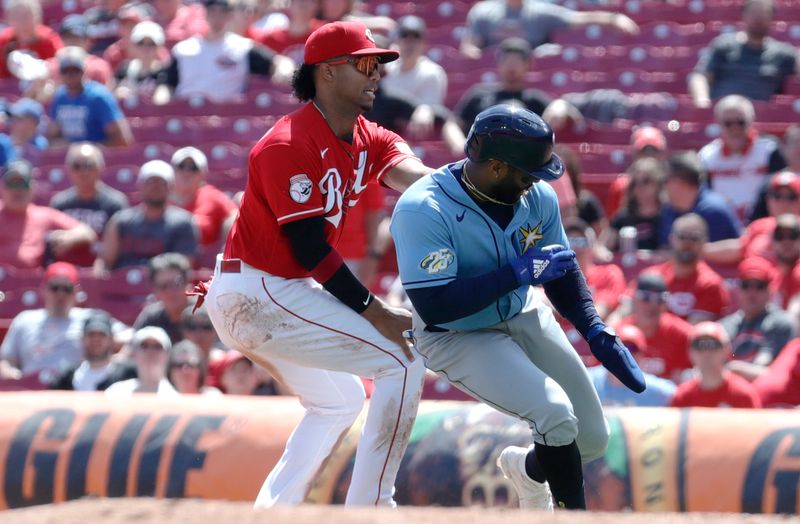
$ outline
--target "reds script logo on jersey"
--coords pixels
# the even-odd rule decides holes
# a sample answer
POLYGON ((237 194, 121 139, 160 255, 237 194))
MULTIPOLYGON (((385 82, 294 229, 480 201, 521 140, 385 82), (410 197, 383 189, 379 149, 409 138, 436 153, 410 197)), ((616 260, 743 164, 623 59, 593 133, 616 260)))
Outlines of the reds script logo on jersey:
POLYGON ((365 190, 367 186, 364 182, 364 178, 367 162, 367 151, 362 151, 359 155, 357 168, 354 171, 355 177, 352 181, 352 186, 343 188, 342 178, 339 172, 336 168, 329 168, 319 182, 319 187, 322 194, 325 198, 324 207, 324 211, 325 219, 329 221, 334 227, 338 227, 341 221, 343 214, 343 205, 347 196, 347 207, 354 207, 358 201, 357 196, 365 190), (355 195, 357 198, 350 198, 355 195))

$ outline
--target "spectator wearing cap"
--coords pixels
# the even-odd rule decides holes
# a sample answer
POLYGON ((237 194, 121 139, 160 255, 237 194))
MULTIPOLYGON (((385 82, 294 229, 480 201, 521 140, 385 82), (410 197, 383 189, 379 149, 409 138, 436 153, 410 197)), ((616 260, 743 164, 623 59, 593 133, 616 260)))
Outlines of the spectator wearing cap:
POLYGON ((710 107, 712 101, 728 95, 741 95, 753 100, 769 100, 772 96, 783 92, 783 86, 787 78, 798 71, 798 51, 792 45, 772 39, 769 34, 776 8, 775 0, 745 0, 742 7, 743 31, 722 33, 700 52, 698 63, 688 77, 689 90, 696 107, 710 107))
MULTIPOLYGON (((602 366, 595 366, 588 369, 589 374, 602 405, 608 407, 615 406, 664 407, 669 405, 676 389, 675 382, 644 372, 646 390, 639 394, 633 392, 625 386, 612 374, 602 366)), ((647 350, 647 341, 641 330, 633 325, 625 325, 620 328, 617 334, 624 345, 628 347, 634 359, 647 350)))
POLYGON ((151 160, 141 166, 136 183, 142 200, 140 204, 120 211, 113 215, 107 224, 102 241, 102 250, 95 263, 95 271, 100 274, 122 267, 147 265, 152 257, 164 253, 180 253, 192 259, 197 254, 198 238, 198 229, 190 213, 168 203, 168 196, 175 179, 174 171, 171 165, 161 160, 151 160))
POLYGON ((147 326, 135 331, 130 342, 131 353, 136 369, 136 378, 120 381, 110 385, 105 391, 107 396, 118 399, 129 398, 136 393, 155 393, 158 397, 173 398, 179 395, 167 378, 168 355, 172 345, 168 336, 163 329, 153 326, 147 326))
POLYGON ((447 74, 442 67, 425 56, 427 46, 426 39, 427 29, 424 20, 414 15, 408 15, 399 19, 396 35, 396 44, 401 58, 385 65, 386 76, 383 80, 384 86, 407 96, 418 103, 433 105, 443 105, 447 92, 448 81, 447 74))
POLYGON ((702 217, 692 212, 677 219, 674 223, 669 238, 669 260, 644 270, 648 272, 658 273, 664 277, 669 293, 668 309, 673 313, 693 324, 703 320, 718 319, 727 313, 731 301, 730 294, 722 277, 707 264, 701 257, 708 239, 708 228, 702 217))
POLYGON ((49 389, 84 391, 101 391, 107 389, 113 383, 135 377, 135 369, 125 361, 112 359, 115 350, 114 331, 113 326, 115 321, 103 310, 93 310, 86 319, 83 325, 83 330, 80 342, 83 355, 83 359, 79 364, 70 367, 57 376, 54 381, 49 384, 49 389))
POLYGON ((61 258, 75 249, 90 245, 98 238, 93 230, 81 222, 58 210, 45 206, 32 204, 34 189, 32 164, 24 160, 15 160, 8 164, 3 173, 0 188, 0 222, 3 226, 0 230, 0 263, 18 268, 32 268, 41 267, 50 257, 61 258))
POLYGON ((708 244, 704 250, 704 258, 711 263, 722 264, 734 264, 746 258, 757 256, 773 260, 775 256, 772 247, 772 238, 776 223, 776 217, 783 214, 789 214, 800 215, 800 176, 790 171, 782 171, 771 178, 767 195, 767 207, 769 216, 755 220, 746 227, 741 237, 724 240, 708 244))
MULTIPOLYGON (((55 194, 50 201, 50 207, 62 211, 92 228, 98 239, 102 238, 107 223, 115 213, 130 206, 127 197, 121 192, 107 185, 101 180, 105 166, 104 156, 100 148, 90 142, 71 143, 65 158, 66 170, 73 185, 55 194)), ((91 267, 101 247, 99 241, 81 250, 75 250, 67 259, 77 265, 91 267)))
POLYGON ((215 362, 215 370, 219 377, 218 379, 220 388, 225 394, 232 395, 254 395, 259 385, 255 367, 252 362, 239 352, 234 350, 229 350, 220 361, 215 362))
MULTIPOLYGON (((631 134, 630 142, 632 155, 633 156, 631 166, 641 158, 651 158, 663 163, 667 152, 667 141, 663 132, 656 127, 646 126, 636 126, 631 134)), ((629 194, 627 190, 631 179, 630 166, 627 171, 619 175, 609 186, 604 205, 607 216, 612 217, 624 207, 629 194)))
POLYGON ((771 240, 771 249, 775 256, 771 261, 775 275, 772 284, 775 303, 789 312, 792 319, 797 323, 800 318, 800 304, 794 297, 800 293, 800 217, 795 214, 784 214, 777 217, 771 240))
MULTIPOLYGON (((122 64, 134 55, 134 45, 131 39, 132 32, 135 26, 141 22, 150 20, 152 12, 149 4, 135 3, 129 3, 122 6, 116 14, 116 19, 118 30, 118 37, 102 54, 103 59, 107 61, 115 73, 122 64)), ((160 48, 159 59, 165 64, 169 59, 169 52, 165 45, 160 48)))
POLYGON ((21 98, 8 108, 9 119, 8 124, 8 134, 0 134, 0 167, 4 168, 10 161, 20 157, 30 156, 34 152, 43 150, 48 147, 48 142, 41 132, 40 125, 44 110, 40 103, 30 98, 21 98))
POLYGON ((765 408, 790 408, 800 406, 800 339, 795 338, 785 346, 777 357, 768 367, 752 384, 765 408))
POLYGON ((290 0, 287 12, 289 20, 288 26, 271 29, 256 35, 253 39, 275 52, 293 57, 298 60, 302 60, 302 50, 309 35, 324 23, 316 18, 319 4, 318 0, 290 0))
POLYGON ((188 340, 181 340, 170 349, 167 376, 169 381, 178 393, 209 396, 221 396, 222 392, 217 387, 206 385, 207 363, 202 357, 201 352, 197 345, 188 340))
POLYGON ((666 173, 662 162, 653 157, 643 157, 634 161, 630 166, 626 177, 630 182, 626 184, 623 206, 611 219, 610 226, 604 240, 606 246, 613 251, 619 251, 619 231, 625 227, 633 227, 636 231, 637 249, 653 251, 659 249, 659 227, 664 197, 664 189, 666 173))
POLYGON ((204 35, 210 30, 203 8, 202 2, 192 3, 185 3, 181 0, 155 0, 151 3, 155 11, 152 15, 152 20, 160 25, 164 30, 166 37, 167 47, 171 48, 177 43, 195 36, 204 35))
POLYGON ((466 56, 473 58, 479 58, 486 47, 495 45, 504 38, 511 36, 523 38, 533 48, 550 41, 554 33, 565 30, 582 28, 592 24, 613 29, 629 35, 636 35, 640 32, 637 24, 624 14, 607 11, 576 11, 557 5, 536 0, 483 0, 473 5, 467 14, 466 27, 460 45, 461 52, 466 56))
POLYGON ((250 75, 266 76, 276 83, 288 84, 294 69, 294 64, 289 58, 274 53, 265 47, 228 30, 227 25, 233 10, 231 0, 205 0, 208 31, 205 36, 196 35, 177 43, 171 50, 171 62, 159 78, 159 85, 154 95, 154 103, 166 105, 173 97, 182 98, 198 96, 217 102, 227 102, 243 95, 250 75))
POLYGON ((670 155, 666 162, 667 168, 665 188, 666 202, 662 208, 659 226, 659 245, 663 247, 669 245, 669 235, 677 218, 688 213, 695 213, 703 218, 708 228, 708 241, 713 242, 724 239, 737 238, 741 235, 741 222, 731 207, 721 195, 707 188, 707 172, 698 155, 690 150, 670 155))
POLYGON ((63 47, 62 41, 56 32, 42 23, 42 8, 39 0, 6 0, 3 5, 5 15, 4 19, 9 24, 0 31, 0 78, 11 78, 7 65, 7 58, 9 53, 14 50, 25 51, 40 59, 47 59, 55 56, 56 52, 63 47))
POLYGON ((614 328, 621 332, 626 325, 633 325, 640 329, 645 336, 646 344, 644 348, 640 347, 636 359, 643 371, 669 380, 678 381, 682 373, 691 367, 687 351, 689 336, 692 326, 667 310, 667 302, 669 295, 665 281, 660 274, 644 273, 637 278, 635 288, 631 297, 624 297, 624 300, 631 301, 631 314, 614 323, 614 328))
POLYGON ((186 293, 189 289, 189 272, 191 268, 189 260, 183 255, 176 253, 163 253, 151 259, 148 267, 149 279, 155 300, 144 307, 137 317, 133 324, 134 330, 147 326, 156 326, 164 330, 169 335, 171 342, 176 343, 184 338, 181 327, 182 313, 189 304, 186 293))
MULTIPOLYGON (((784 133, 781 148, 782 154, 786 164, 782 171, 788 171, 800 175, 800 124, 792 124, 787 127, 784 133)), ((767 207, 767 195, 770 189, 770 184, 776 173, 767 177, 761 188, 750 217, 750 222, 769 215, 767 207)))
POLYGON ((44 308, 24 310, 17 315, 12 322, 0 348, 0 377, 9 378, 37 375, 43 385, 50 383, 57 375, 67 368, 79 364, 83 358, 81 346, 81 337, 84 325, 93 310, 75 307, 76 295, 79 284, 79 274, 76 267, 66 262, 54 262, 45 271, 40 291, 44 304, 44 308))
POLYGON ((754 387, 745 379, 726 369, 731 353, 731 343, 728 335, 724 328, 716 322, 704 321, 693 327, 689 342, 689 354, 695 370, 696 376, 679 385, 671 403, 671 407, 720 407, 743 408, 761 408, 761 401, 754 387))
POLYGON ((237 211, 237 207, 227 195, 205 180, 208 173, 208 163, 205 154, 197 148, 189 146, 176 150, 171 159, 171 164, 175 172, 175 183, 170 194, 170 201, 175 205, 191 213, 199 229, 201 246, 217 245, 222 239, 221 234, 223 225, 226 219, 237 211))
POLYGON ((124 99, 130 96, 138 96, 149 99, 154 95, 160 74, 164 68, 169 58, 168 52, 164 46, 165 40, 163 29, 153 21, 142 21, 135 26, 130 34, 130 39, 132 46, 127 59, 114 71, 117 82, 115 94, 120 99, 124 99))
POLYGON ((795 336, 795 327, 788 313, 773 303, 772 283, 776 276, 772 264, 767 260, 757 257, 744 259, 738 266, 737 271, 740 309, 734 313, 721 319, 719 323, 724 327, 731 341, 733 360, 728 364, 728 369, 751 381, 758 377, 776 357, 789 340, 795 336))
POLYGON ((725 199, 736 211, 741 220, 751 215, 758 193, 765 181, 767 174, 776 172, 786 167, 786 162, 780 149, 778 141, 771 137, 760 135, 753 126, 755 121, 755 110, 751 101, 739 95, 729 95, 718 101, 714 108, 714 118, 720 129, 720 136, 701 148, 698 154, 708 173, 711 187, 725 199))
MULTIPOLYGON (((78 47, 87 52, 85 59, 84 78, 102 84, 110 89, 114 88, 114 77, 111 67, 103 58, 89 53, 92 41, 88 33, 89 26, 85 16, 78 14, 70 14, 63 19, 59 27, 59 34, 65 47, 78 47)), ((60 66, 56 56, 48 60, 51 80, 57 85, 61 83, 60 72, 60 66)))
POLYGON ((99 83, 84 79, 86 63, 86 52, 82 48, 73 46, 62 49, 57 56, 59 70, 63 83, 57 88, 49 110, 50 122, 47 135, 50 140, 60 139, 70 142, 88 141, 110 146, 124 146, 133 143, 133 139, 129 124, 109 89, 99 83))

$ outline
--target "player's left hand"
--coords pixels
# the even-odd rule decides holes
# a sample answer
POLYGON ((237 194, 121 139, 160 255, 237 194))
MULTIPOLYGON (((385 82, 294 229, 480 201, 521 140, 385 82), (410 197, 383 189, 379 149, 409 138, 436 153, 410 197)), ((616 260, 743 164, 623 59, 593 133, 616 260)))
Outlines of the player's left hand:
POLYGON ((635 392, 640 393, 646 389, 643 373, 627 348, 619 339, 612 328, 605 326, 599 326, 591 331, 587 339, 592 353, 601 363, 607 369, 627 387, 635 392))

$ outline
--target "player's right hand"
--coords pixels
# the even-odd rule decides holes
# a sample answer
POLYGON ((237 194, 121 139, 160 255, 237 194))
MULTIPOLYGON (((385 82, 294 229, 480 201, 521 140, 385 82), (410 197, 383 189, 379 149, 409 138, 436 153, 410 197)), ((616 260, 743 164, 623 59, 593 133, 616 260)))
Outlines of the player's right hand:
POLYGON ((515 275, 520 286, 529 285, 540 285, 563 276, 569 271, 578 267, 575 252, 557 243, 540 248, 533 248, 529 249, 519 257, 511 262, 515 275))
POLYGON ((415 357, 413 352, 409 347, 403 335, 403 332, 412 328, 411 313, 406 309, 389 305, 376 296, 366 309, 361 314, 386 338, 400 346, 409 361, 414 361, 415 357))

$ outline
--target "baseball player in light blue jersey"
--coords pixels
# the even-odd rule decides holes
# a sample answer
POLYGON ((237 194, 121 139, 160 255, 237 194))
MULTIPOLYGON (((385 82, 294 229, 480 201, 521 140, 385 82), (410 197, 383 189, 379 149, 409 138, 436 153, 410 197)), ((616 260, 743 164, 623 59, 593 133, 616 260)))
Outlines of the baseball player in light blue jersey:
POLYGON ((600 320, 573 251, 569 250, 554 189, 539 180, 553 180, 563 175, 563 163, 552 151, 554 140, 552 129, 535 113, 508 105, 496 105, 478 114, 465 144, 466 159, 444 167, 416 182, 401 196, 394 211, 391 229, 396 245, 401 281, 415 309, 413 339, 427 366, 476 399, 529 423, 535 444, 530 448, 508 447, 498 456, 498 466, 516 488, 522 508, 553 509, 553 502, 566 509, 585 509, 581 462, 601 457, 609 436, 602 408, 586 369, 554 317, 551 309, 536 299, 531 286, 542 285, 552 305, 583 334, 597 359, 634 392, 644 391, 642 372, 615 333, 600 320))

